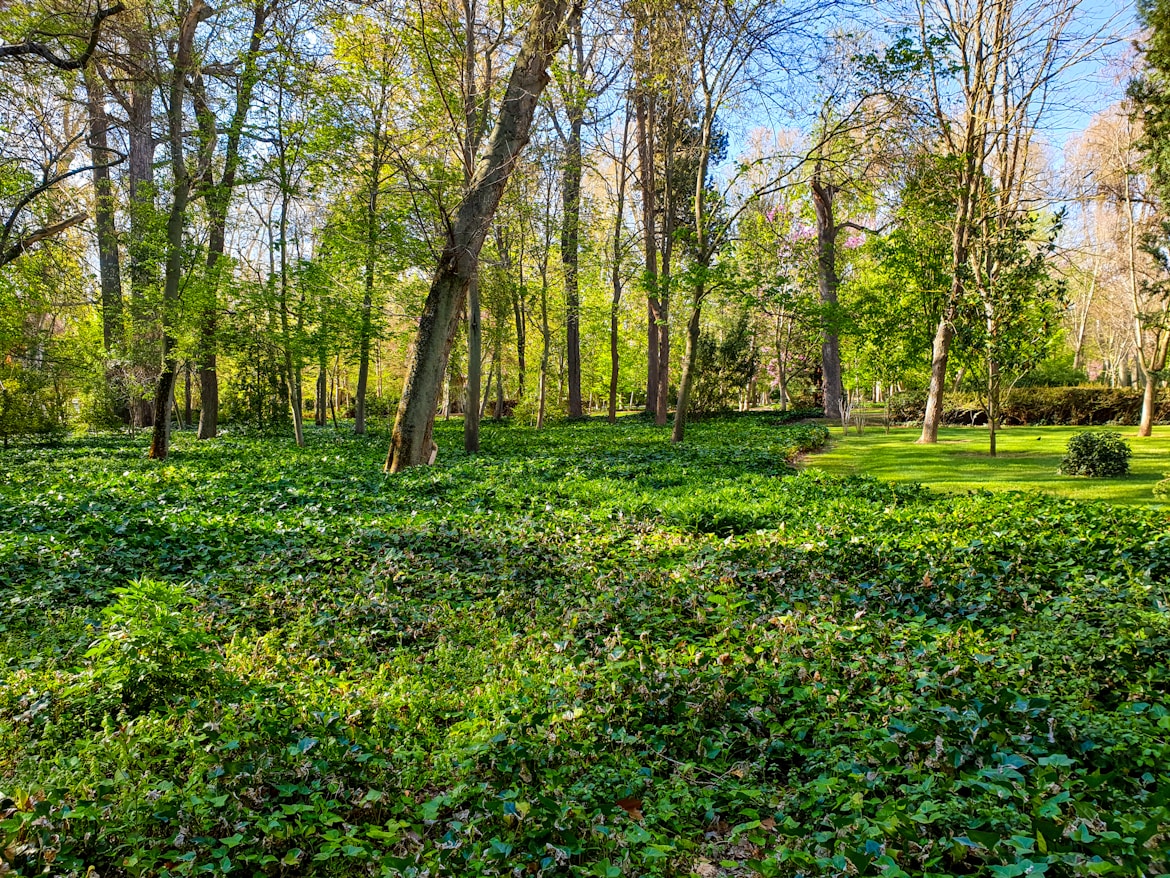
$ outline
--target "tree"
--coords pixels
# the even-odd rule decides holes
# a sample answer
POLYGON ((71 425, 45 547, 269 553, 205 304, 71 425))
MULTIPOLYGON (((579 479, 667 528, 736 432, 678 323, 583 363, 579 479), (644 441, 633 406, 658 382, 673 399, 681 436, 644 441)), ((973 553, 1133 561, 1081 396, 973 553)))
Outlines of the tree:
POLYGON ((395 422, 386 470, 393 473, 431 460, 432 432, 439 392, 458 321, 458 314, 472 282, 487 229, 519 155, 528 140, 538 98, 549 82, 548 69, 553 55, 562 43, 564 22, 568 11, 568 0, 537 0, 491 134, 477 162, 466 193, 446 234, 446 240, 422 313, 395 422))
POLYGON ((219 415, 219 378, 217 368, 217 328, 219 317, 218 295, 226 260, 225 251, 228 215, 242 162, 241 151, 257 85, 263 75, 262 56, 265 38, 279 0, 254 0, 248 9, 247 42, 236 59, 213 66, 207 65, 196 70, 192 78, 192 92, 199 131, 200 147, 204 155, 214 155, 223 136, 222 166, 217 180, 213 162, 207 162, 198 186, 207 208, 208 236, 200 320, 199 379, 201 400, 198 439, 209 439, 217 436, 219 415), (221 126, 220 115, 212 105, 205 78, 211 75, 222 76, 221 71, 229 71, 234 99, 225 126, 221 126))
POLYGON ((914 7, 915 25, 926 59, 926 108, 939 148, 949 159, 955 206, 951 224, 952 252, 951 283, 934 336, 928 401, 920 443, 936 443, 946 383, 948 359, 970 280, 973 237, 989 215, 1003 222, 1034 206, 1032 138, 1050 102, 1060 74, 1096 48, 1096 34, 1080 35, 1071 30, 1081 0, 917 0, 914 7))
POLYGON ((162 366, 154 396, 155 422, 148 456, 153 459, 165 459, 169 452, 171 418, 170 414, 177 364, 174 330, 183 266, 183 236, 187 220, 187 209, 194 179, 184 155, 184 105, 186 81, 195 71, 194 39, 197 26, 213 14, 213 10, 202 0, 195 0, 183 11, 178 24, 174 62, 169 75, 169 103, 167 107, 167 122, 172 180, 172 193, 167 225, 162 327, 162 366))
POLYGON ((828 12, 829 7, 810 3, 780 7, 765 0, 745 0, 716 7, 698 8, 685 18, 689 21, 686 43, 695 60, 693 95, 696 131, 693 169, 688 193, 693 223, 685 232, 691 262, 687 274, 690 297, 690 312, 672 438, 676 444, 684 439, 689 395, 694 382, 703 304, 710 293, 722 283, 723 266, 715 266, 716 257, 730 241, 736 220, 760 194, 776 189, 784 174, 766 177, 741 198, 738 207, 728 207, 732 188, 754 170, 753 163, 741 163, 722 190, 713 186, 709 174, 726 152, 727 138, 718 126, 718 116, 734 102, 744 102, 757 86, 760 64, 773 68, 771 53, 783 34, 799 40, 799 33, 828 12))

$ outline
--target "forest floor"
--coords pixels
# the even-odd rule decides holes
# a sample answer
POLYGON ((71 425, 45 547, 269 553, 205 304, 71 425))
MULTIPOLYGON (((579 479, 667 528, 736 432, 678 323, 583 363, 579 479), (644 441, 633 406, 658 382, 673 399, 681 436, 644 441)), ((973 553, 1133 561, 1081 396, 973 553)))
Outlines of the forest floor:
POLYGON ((682 447, 639 418, 558 425, 543 431, 485 423, 481 455, 463 455, 459 422, 438 424, 439 464, 390 477, 381 473, 388 437, 309 429, 307 447, 233 431, 211 443, 180 434, 166 463, 145 460, 146 437, 92 437, 0 454, 0 873, 24 875, 539 876, 1053 875, 1165 875, 1170 865, 1170 517, 1163 511, 1023 493, 937 494, 915 486, 791 469, 786 461, 823 443, 825 429, 755 414, 693 422, 682 447))
POLYGON ((867 426, 861 435, 851 432, 843 437, 839 424, 831 428, 831 440, 825 451, 804 457, 803 464, 836 475, 869 475, 885 481, 920 483, 940 491, 1005 490, 1041 491, 1069 498, 1107 501, 1112 503, 1153 506, 1167 505, 1166 499, 1153 496, 1152 486, 1170 473, 1170 426, 1155 427, 1153 437, 1139 438, 1135 427, 1099 428, 1071 427, 1004 427, 997 433, 997 457, 989 456, 987 427, 953 427, 941 429, 937 445, 917 445, 921 428, 894 427, 887 433, 882 426, 867 426), (1070 437, 1089 429, 1110 429, 1120 433, 1129 443, 1133 453, 1128 476, 1104 479, 1064 476, 1057 471, 1070 437))

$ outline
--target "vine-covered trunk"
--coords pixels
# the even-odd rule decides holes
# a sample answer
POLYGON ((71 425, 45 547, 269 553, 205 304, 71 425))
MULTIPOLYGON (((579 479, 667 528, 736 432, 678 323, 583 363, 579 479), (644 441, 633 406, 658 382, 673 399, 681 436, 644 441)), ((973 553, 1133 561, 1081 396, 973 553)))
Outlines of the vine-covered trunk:
POLYGON ((393 473, 431 460, 433 427, 438 397, 458 322, 458 315, 475 273, 484 238, 513 168, 528 139, 537 102, 549 80, 548 66, 563 37, 562 27, 568 10, 568 0, 538 0, 487 146, 478 160, 473 178, 450 229, 421 315, 385 468, 393 473))

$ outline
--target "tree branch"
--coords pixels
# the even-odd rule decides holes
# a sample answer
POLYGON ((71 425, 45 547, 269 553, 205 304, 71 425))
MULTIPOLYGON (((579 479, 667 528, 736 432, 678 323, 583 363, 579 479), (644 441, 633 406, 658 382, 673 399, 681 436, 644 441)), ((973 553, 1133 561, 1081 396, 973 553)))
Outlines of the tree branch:
POLYGON ((46 44, 29 39, 17 44, 0 46, 0 59, 21 57, 28 55, 38 56, 52 65, 63 70, 76 70, 84 68, 88 63, 96 49, 102 24, 106 18, 125 10, 125 3, 119 2, 111 7, 98 10, 93 17, 87 46, 77 58, 60 57, 46 44))
POLYGON ((69 217, 59 222, 34 231, 22 237, 0 255, 0 266, 3 266, 15 260, 34 244, 44 239, 52 237, 73 226, 85 221, 89 216, 83 212, 69 217))

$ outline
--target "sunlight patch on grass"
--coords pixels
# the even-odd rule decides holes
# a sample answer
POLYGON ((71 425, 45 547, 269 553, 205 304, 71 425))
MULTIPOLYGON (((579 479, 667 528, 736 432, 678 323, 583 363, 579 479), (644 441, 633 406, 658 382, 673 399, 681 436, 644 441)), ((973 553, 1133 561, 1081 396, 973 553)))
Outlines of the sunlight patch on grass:
POLYGON ((919 482, 939 491, 1009 490, 1040 491, 1065 497, 1130 505, 1160 506, 1166 503, 1152 494, 1153 485, 1170 469, 1170 427, 1155 428, 1154 437, 1138 438, 1136 428, 1117 428, 1133 449, 1130 474, 1122 478, 1096 479, 1059 475, 1057 469, 1069 438, 1090 428, 1075 427, 1006 427, 998 435, 998 456, 989 457, 986 428, 951 427, 940 430, 938 445, 917 445, 918 428, 893 428, 888 434, 880 428, 870 428, 860 436, 853 434, 843 438, 839 429, 832 430, 833 441, 826 451, 806 458, 803 465, 837 475, 863 474, 894 482, 919 482))

